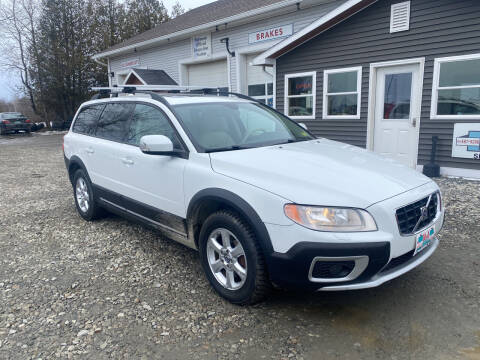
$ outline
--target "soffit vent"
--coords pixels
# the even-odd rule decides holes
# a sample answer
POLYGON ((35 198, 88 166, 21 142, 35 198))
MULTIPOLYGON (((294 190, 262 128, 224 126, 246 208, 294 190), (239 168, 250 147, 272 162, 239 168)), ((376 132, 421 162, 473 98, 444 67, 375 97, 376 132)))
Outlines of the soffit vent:
POLYGON ((409 1, 399 3, 391 5, 391 9, 390 30, 390 33, 405 31, 409 30, 410 14, 410 0, 409 1))

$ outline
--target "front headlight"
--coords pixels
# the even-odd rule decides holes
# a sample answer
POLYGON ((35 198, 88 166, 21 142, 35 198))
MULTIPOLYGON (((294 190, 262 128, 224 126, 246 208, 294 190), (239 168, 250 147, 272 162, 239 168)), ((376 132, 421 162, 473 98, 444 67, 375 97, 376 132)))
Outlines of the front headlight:
POLYGON ((326 207, 307 206, 292 204, 287 204, 284 208, 285 215, 295 222, 310 229, 331 232, 355 232, 376 231, 377 227, 375 221, 371 215, 366 210, 348 208, 326 207))

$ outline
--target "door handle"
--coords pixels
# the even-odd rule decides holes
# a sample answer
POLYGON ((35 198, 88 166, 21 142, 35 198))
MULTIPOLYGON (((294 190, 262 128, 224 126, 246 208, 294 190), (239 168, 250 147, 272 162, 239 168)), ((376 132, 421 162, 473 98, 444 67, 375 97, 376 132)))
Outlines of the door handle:
POLYGON ((418 118, 414 117, 412 119, 412 126, 415 127, 417 126, 417 119, 418 118))
POLYGON ((85 149, 86 153, 91 154, 95 153, 94 152, 94 149, 90 147, 85 149))
POLYGON ((121 159, 124 164, 129 165, 133 165, 134 163, 134 161, 130 159, 126 158, 123 158, 121 159))

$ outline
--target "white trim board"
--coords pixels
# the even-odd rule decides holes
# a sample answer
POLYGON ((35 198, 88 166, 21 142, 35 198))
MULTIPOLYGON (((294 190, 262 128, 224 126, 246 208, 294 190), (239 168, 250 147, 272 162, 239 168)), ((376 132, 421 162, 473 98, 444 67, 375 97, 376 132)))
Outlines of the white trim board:
MULTIPOLYGON (((440 175, 444 176, 453 177, 458 177, 463 178, 469 180, 473 180, 480 181, 480 170, 460 168, 448 167, 440 167, 440 175)), ((420 172, 424 171, 423 170, 423 165, 417 165, 416 169, 420 172)))
MULTIPOLYGON (((424 79, 425 57, 421 58, 403 59, 399 60, 382 62, 372 63, 370 65, 369 87, 368 102, 367 129, 367 149, 373 151, 374 138, 375 112, 376 91, 377 77, 377 69, 383 67, 418 64, 419 66, 419 86, 420 92, 419 97, 420 115, 423 98, 423 83, 424 79)), ((420 134, 420 126, 421 116, 419 116, 416 127, 417 131, 416 149, 415 150, 416 156, 415 163, 418 164, 418 153, 420 134)))

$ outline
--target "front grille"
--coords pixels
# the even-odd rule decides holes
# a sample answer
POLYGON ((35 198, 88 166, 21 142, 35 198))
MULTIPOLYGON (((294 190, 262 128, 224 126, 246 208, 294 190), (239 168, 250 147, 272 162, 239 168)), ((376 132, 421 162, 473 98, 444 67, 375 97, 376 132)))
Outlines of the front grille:
POLYGON ((405 254, 395 258, 391 259, 389 263, 380 271, 382 272, 386 272, 394 269, 402 265, 408 261, 413 257, 414 251, 415 250, 411 250, 411 251, 405 254))
POLYGON ((329 279, 342 278, 347 276, 351 273, 355 266, 355 261, 317 261, 314 266, 312 273, 312 277, 315 278, 329 279))
POLYGON ((396 210, 396 216, 399 229, 401 235, 410 235, 417 231, 422 229, 431 224, 437 215, 439 198, 438 192, 413 203, 396 210), (428 203, 428 207, 427 207, 423 217, 422 216, 422 208, 426 207, 428 203))

